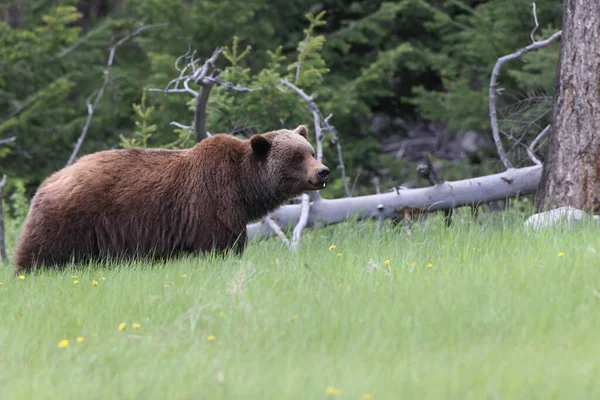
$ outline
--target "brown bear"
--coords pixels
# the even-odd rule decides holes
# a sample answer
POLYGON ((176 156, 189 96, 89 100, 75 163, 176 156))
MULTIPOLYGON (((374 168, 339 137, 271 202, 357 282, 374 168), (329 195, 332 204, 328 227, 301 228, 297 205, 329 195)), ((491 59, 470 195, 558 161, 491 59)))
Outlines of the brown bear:
POLYGON ((254 135, 246 141, 230 135, 214 135, 186 150, 146 149, 134 148, 102 151, 82 157, 73 164, 53 174, 41 184, 32 200, 30 209, 17 245, 15 274, 19 274, 42 267, 63 268, 66 264, 105 259, 120 260, 138 257, 163 260, 181 253, 226 252, 242 253, 245 246, 247 223, 265 216, 288 200, 304 192, 325 188, 331 171, 316 159, 313 148, 307 139, 307 128, 302 125, 293 130, 280 130, 254 135))

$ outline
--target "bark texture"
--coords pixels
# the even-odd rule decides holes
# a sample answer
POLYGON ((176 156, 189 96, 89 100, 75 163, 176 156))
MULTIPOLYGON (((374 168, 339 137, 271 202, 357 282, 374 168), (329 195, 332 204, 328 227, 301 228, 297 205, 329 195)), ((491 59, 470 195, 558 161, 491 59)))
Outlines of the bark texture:
POLYGON ((538 210, 570 206, 600 214, 600 0, 563 0, 563 30, 553 111, 552 129, 537 200, 538 210))

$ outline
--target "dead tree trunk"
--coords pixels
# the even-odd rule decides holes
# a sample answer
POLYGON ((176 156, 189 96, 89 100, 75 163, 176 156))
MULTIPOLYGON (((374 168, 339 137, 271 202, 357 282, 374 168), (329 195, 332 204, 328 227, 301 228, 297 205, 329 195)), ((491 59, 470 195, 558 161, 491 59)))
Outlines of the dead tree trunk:
POLYGON ((539 210, 564 206, 570 206, 600 214, 600 2, 596 0, 563 0, 563 29, 555 95, 552 127, 536 204, 539 210))
MULTIPOLYGON (((510 169, 502 173, 475 178, 442 183, 431 187, 401 190, 380 194, 334 199, 323 199, 312 203, 306 226, 337 224, 352 218, 362 219, 373 218, 394 218, 407 212, 414 213, 424 213, 504 199, 520 195, 532 194, 538 186, 541 174, 541 165, 517 169, 510 169)), ((302 205, 293 205, 284 205, 269 216, 281 229, 287 230, 300 220, 302 205)), ((271 236, 275 234, 267 222, 248 224, 248 238, 252 239, 271 236)))

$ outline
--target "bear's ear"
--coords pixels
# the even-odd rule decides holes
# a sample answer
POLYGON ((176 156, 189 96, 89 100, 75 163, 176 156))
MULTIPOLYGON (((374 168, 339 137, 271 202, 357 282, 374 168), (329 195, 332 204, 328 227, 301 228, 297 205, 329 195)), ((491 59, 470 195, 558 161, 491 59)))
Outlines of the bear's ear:
POLYGON ((250 138, 250 143, 254 153, 261 157, 266 155, 269 151, 271 147, 271 142, 263 136, 258 134, 254 135, 250 138))
POLYGON ((308 138, 308 130, 306 126, 304 125, 299 125, 294 131, 294 132, 299 134, 306 139, 308 138))

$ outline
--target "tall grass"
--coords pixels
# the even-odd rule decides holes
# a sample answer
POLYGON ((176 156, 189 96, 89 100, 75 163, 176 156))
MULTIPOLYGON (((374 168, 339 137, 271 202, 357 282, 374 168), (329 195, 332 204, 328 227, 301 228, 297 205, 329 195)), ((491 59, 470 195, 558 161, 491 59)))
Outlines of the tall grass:
POLYGON ((277 239, 251 243, 242 258, 189 257, 164 264, 93 265, 60 272, 45 272, 14 279, 9 268, 2 269, 0 292, 0 396, 5 399, 318 399, 333 397, 344 399, 571 399, 600 397, 600 267, 600 237, 593 226, 582 225, 570 230, 557 229, 534 233, 523 230, 523 217, 508 215, 486 216, 476 223, 462 215, 447 229, 437 216, 413 227, 409 235, 405 229, 387 226, 378 233, 372 223, 351 223, 305 232, 299 253, 290 253, 277 239), (66 347, 57 346, 64 339, 70 341, 66 347))

